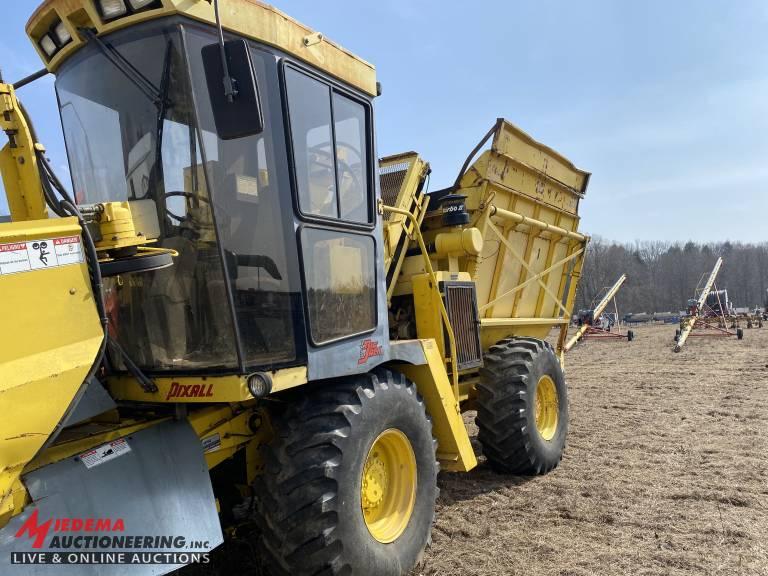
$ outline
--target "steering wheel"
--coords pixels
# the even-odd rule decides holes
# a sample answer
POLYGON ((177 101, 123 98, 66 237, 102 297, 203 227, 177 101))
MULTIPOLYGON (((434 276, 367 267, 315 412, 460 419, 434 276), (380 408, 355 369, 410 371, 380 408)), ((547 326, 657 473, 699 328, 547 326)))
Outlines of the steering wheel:
MULTIPOLYGON (((345 173, 349 174, 352 179, 354 184, 359 188, 362 188, 358 175, 351 167, 350 163, 337 158, 337 162, 345 173)), ((364 162, 362 155, 359 151, 347 143, 341 142, 336 143, 337 148, 342 148, 352 153, 354 157, 353 160, 357 160, 359 165, 362 166, 364 162)))
MULTIPOLYGON (((196 200, 205 203, 210 204, 210 199, 206 197, 197 195, 191 192, 179 191, 172 191, 164 194, 165 199, 172 197, 183 197, 187 199, 196 200)), ((180 216, 172 212, 166 205, 166 214, 179 221, 179 223, 183 222, 188 218, 185 216, 180 216)))
MULTIPOLYGON (((358 175, 348 162, 335 157, 338 168, 338 175, 339 187, 343 189, 339 191, 340 196, 345 197, 355 190, 365 190, 358 175), (352 187, 343 188, 342 184, 343 178, 348 175, 352 182, 352 187)), ((335 156, 331 151, 327 150, 328 144, 321 144, 307 148, 309 153, 324 157, 327 161, 327 169, 332 169, 335 156)), ((344 149, 351 153, 361 166, 363 165, 363 158, 360 152, 349 144, 342 142, 337 142, 335 147, 344 149)), ((322 214, 323 210, 316 210, 313 204, 313 212, 322 214)), ((328 204, 327 200, 324 205, 328 204)))
MULTIPOLYGON (((333 164, 333 155, 331 151, 327 150, 328 144, 321 144, 307 148, 309 153, 325 157, 328 161, 327 167, 330 169, 333 164)), ((344 142, 336 142, 336 148, 342 148, 349 152, 354 156, 353 160, 357 160, 362 166, 363 162, 363 158, 360 152, 352 146, 344 142)), ((359 184, 359 179, 349 163, 336 157, 337 162, 344 173, 348 173, 355 181, 356 184, 359 184)))

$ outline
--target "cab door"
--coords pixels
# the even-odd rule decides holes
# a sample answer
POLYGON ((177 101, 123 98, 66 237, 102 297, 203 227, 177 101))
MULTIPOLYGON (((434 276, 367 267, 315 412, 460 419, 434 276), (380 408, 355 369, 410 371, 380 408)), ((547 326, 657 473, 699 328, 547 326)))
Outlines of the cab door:
POLYGON ((309 379, 319 379, 367 371, 389 358, 389 347, 386 296, 383 286, 383 256, 381 252, 381 223, 375 209, 377 198, 372 114, 370 101, 305 68, 286 62, 282 69, 287 106, 297 238, 300 250, 307 335, 309 379))

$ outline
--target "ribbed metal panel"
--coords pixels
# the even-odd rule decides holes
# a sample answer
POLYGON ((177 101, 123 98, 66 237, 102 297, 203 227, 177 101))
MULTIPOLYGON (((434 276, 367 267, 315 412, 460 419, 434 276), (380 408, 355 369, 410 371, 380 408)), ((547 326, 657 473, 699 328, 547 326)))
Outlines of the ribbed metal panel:
MULTIPOLYGON (((380 175, 380 183, 382 199, 385 205, 392 206, 396 206, 398 197, 406 177, 408 170, 414 160, 409 161, 405 161, 390 165, 382 166, 379 171, 380 175)), ((384 220, 390 220, 391 213, 384 213, 384 220)))
POLYGON ((446 308, 454 333, 457 350, 457 369, 465 370, 482 366, 482 352, 480 338, 478 308, 474 283, 462 282, 453 282, 443 284, 446 308))

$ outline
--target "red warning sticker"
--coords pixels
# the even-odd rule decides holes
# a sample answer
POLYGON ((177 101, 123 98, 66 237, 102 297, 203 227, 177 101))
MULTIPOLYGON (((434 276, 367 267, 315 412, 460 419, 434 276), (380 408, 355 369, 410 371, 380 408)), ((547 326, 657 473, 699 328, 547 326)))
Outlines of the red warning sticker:
POLYGON ((81 264, 84 260, 82 242, 79 236, 61 237, 63 238, 44 239, 14 243, 0 244, 0 276, 10 274, 25 272, 74 264, 81 264))

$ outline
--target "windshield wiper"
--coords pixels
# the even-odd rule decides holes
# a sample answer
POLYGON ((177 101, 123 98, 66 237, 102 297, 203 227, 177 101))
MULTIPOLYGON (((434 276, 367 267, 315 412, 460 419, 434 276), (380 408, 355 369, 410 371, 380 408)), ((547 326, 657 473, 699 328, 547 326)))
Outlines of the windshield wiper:
MULTIPOLYGON (((168 97, 170 85, 171 59, 172 41, 168 40, 164 57, 161 84, 160 89, 119 52, 115 47, 99 38, 95 30, 87 28, 80 28, 79 31, 84 38, 86 42, 93 42, 105 57, 155 105, 158 109, 155 133, 155 144, 156 148, 155 165, 162 171, 161 154, 165 118, 169 109, 174 105, 168 97)), ((162 180, 162 172, 160 176, 162 180)))
POLYGON ((158 94, 159 99, 158 122, 158 132, 159 136, 158 141, 162 139, 162 124, 168 110, 172 104, 168 98, 168 94, 170 85, 171 57, 172 42, 169 38, 164 57, 163 70, 160 90, 158 94))
POLYGON ((171 56, 172 42, 169 38, 167 45, 164 58, 163 71, 159 96, 160 100, 158 111, 156 127, 155 150, 155 165, 160 172, 160 181, 164 180, 163 172, 162 153, 162 147, 165 119, 168 110, 172 105, 167 96, 169 91, 170 84, 171 56))
POLYGON ((80 28, 79 31, 83 36, 86 42, 93 42, 110 62, 143 93, 160 109, 168 107, 164 93, 159 89, 143 74, 112 46, 101 40, 93 29, 85 28, 80 28))

